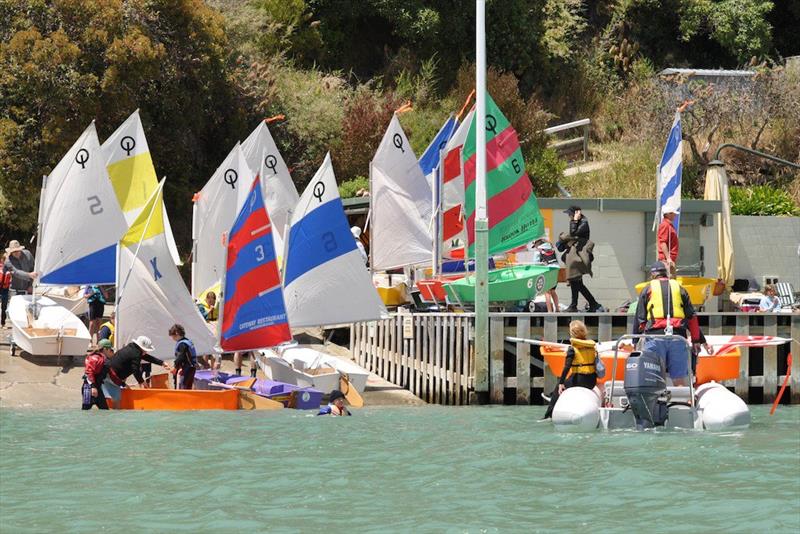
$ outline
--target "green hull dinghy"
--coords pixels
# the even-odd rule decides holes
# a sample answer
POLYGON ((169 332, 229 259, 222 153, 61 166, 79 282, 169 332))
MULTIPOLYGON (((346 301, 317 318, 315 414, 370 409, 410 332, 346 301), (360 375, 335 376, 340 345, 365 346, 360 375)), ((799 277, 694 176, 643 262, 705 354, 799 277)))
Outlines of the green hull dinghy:
MULTIPOLYGON (((539 265, 519 265, 490 271, 488 274, 490 302, 530 301, 540 294, 555 287, 557 283, 559 268, 539 265)), ((449 299, 455 303, 475 303, 475 276, 469 276, 444 284, 449 299)))

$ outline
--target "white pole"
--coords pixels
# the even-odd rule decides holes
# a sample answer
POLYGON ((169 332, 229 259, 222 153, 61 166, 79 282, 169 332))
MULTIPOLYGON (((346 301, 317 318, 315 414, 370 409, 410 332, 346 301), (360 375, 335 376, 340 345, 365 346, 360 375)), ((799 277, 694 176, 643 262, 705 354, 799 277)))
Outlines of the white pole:
POLYGON ((477 396, 476 401, 480 403, 481 397, 489 391, 489 323, 488 310, 489 300, 488 277, 488 223, 486 189, 486 59, 485 36, 485 0, 476 0, 476 110, 475 114, 476 126, 476 191, 475 206, 476 210, 475 237, 475 271, 476 275, 475 288, 475 390, 477 396))

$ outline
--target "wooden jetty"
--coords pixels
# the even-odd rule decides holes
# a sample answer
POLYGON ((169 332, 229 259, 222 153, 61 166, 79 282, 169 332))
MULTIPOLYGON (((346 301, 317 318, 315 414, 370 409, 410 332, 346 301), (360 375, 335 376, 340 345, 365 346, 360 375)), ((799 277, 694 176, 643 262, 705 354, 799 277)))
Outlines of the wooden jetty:
MULTIPOLYGON (((633 318, 622 313, 576 314, 506 313, 490 313, 490 345, 488 361, 476 361, 474 347, 474 313, 394 313, 386 320, 351 325, 350 350, 357 363, 388 381, 408 390, 429 403, 453 405, 472 404, 542 404, 540 393, 554 389, 557 380, 539 354, 538 347, 506 341, 506 337, 535 337, 549 342, 568 339, 568 322, 578 319, 586 323, 591 338, 607 341, 629 331, 633 318)), ((794 339, 793 343, 777 347, 741 348, 740 371, 738 379, 725 382, 744 400, 750 403, 772 403, 786 373, 787 353, 795 354, 791 372, 789 402, 800 405, 800 314, 701 313, 699 317, 702 329, 707 335, 775 335, 794 339)))

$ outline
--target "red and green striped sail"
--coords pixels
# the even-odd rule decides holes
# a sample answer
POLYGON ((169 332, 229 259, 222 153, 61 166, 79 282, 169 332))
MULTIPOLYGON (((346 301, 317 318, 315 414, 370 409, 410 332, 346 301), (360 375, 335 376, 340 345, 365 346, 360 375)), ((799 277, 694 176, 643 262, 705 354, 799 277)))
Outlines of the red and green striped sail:
MULTIPOLYGON (((487 178, 486 182, 489 226, 489 255, 506 252, 544 235, 544 224, 532 186, 526 171, 517 133, 491 97, 487 92, 486 99, 486 166, 487 178)), ((468 255, 474 258, 475 230, 476 161, 476 122, 474 118, 461 154, 464 163, 465 207, 468 242, 468 255)))

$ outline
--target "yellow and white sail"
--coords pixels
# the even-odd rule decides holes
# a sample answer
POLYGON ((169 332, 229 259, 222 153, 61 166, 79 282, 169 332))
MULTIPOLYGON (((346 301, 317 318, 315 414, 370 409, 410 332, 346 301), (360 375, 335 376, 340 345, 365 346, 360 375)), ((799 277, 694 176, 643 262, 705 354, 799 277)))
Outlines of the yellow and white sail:
MULTIPOLYGON (((102 150, 111 182, 116 196, 128 224, 132 224, 136 219, 159 185, 138 109, 102 144, 102 150)), ((166 212, 164 212, 163 217, 168 244, 174 263, 181 265, 180 259, 166 212)))
POLYGON ((169 328, 174 324, 181 324, 200 355, 216 353, 215 338, 196 306, 171 256, 167 242, 162 180, 120 242, 117 265, 117 288, 116 327, 115 340, 118 349, 140 335, 147 335, 155 345, 154 356, 163 359, 172 359, 175 344, 168 335, 169 328))

